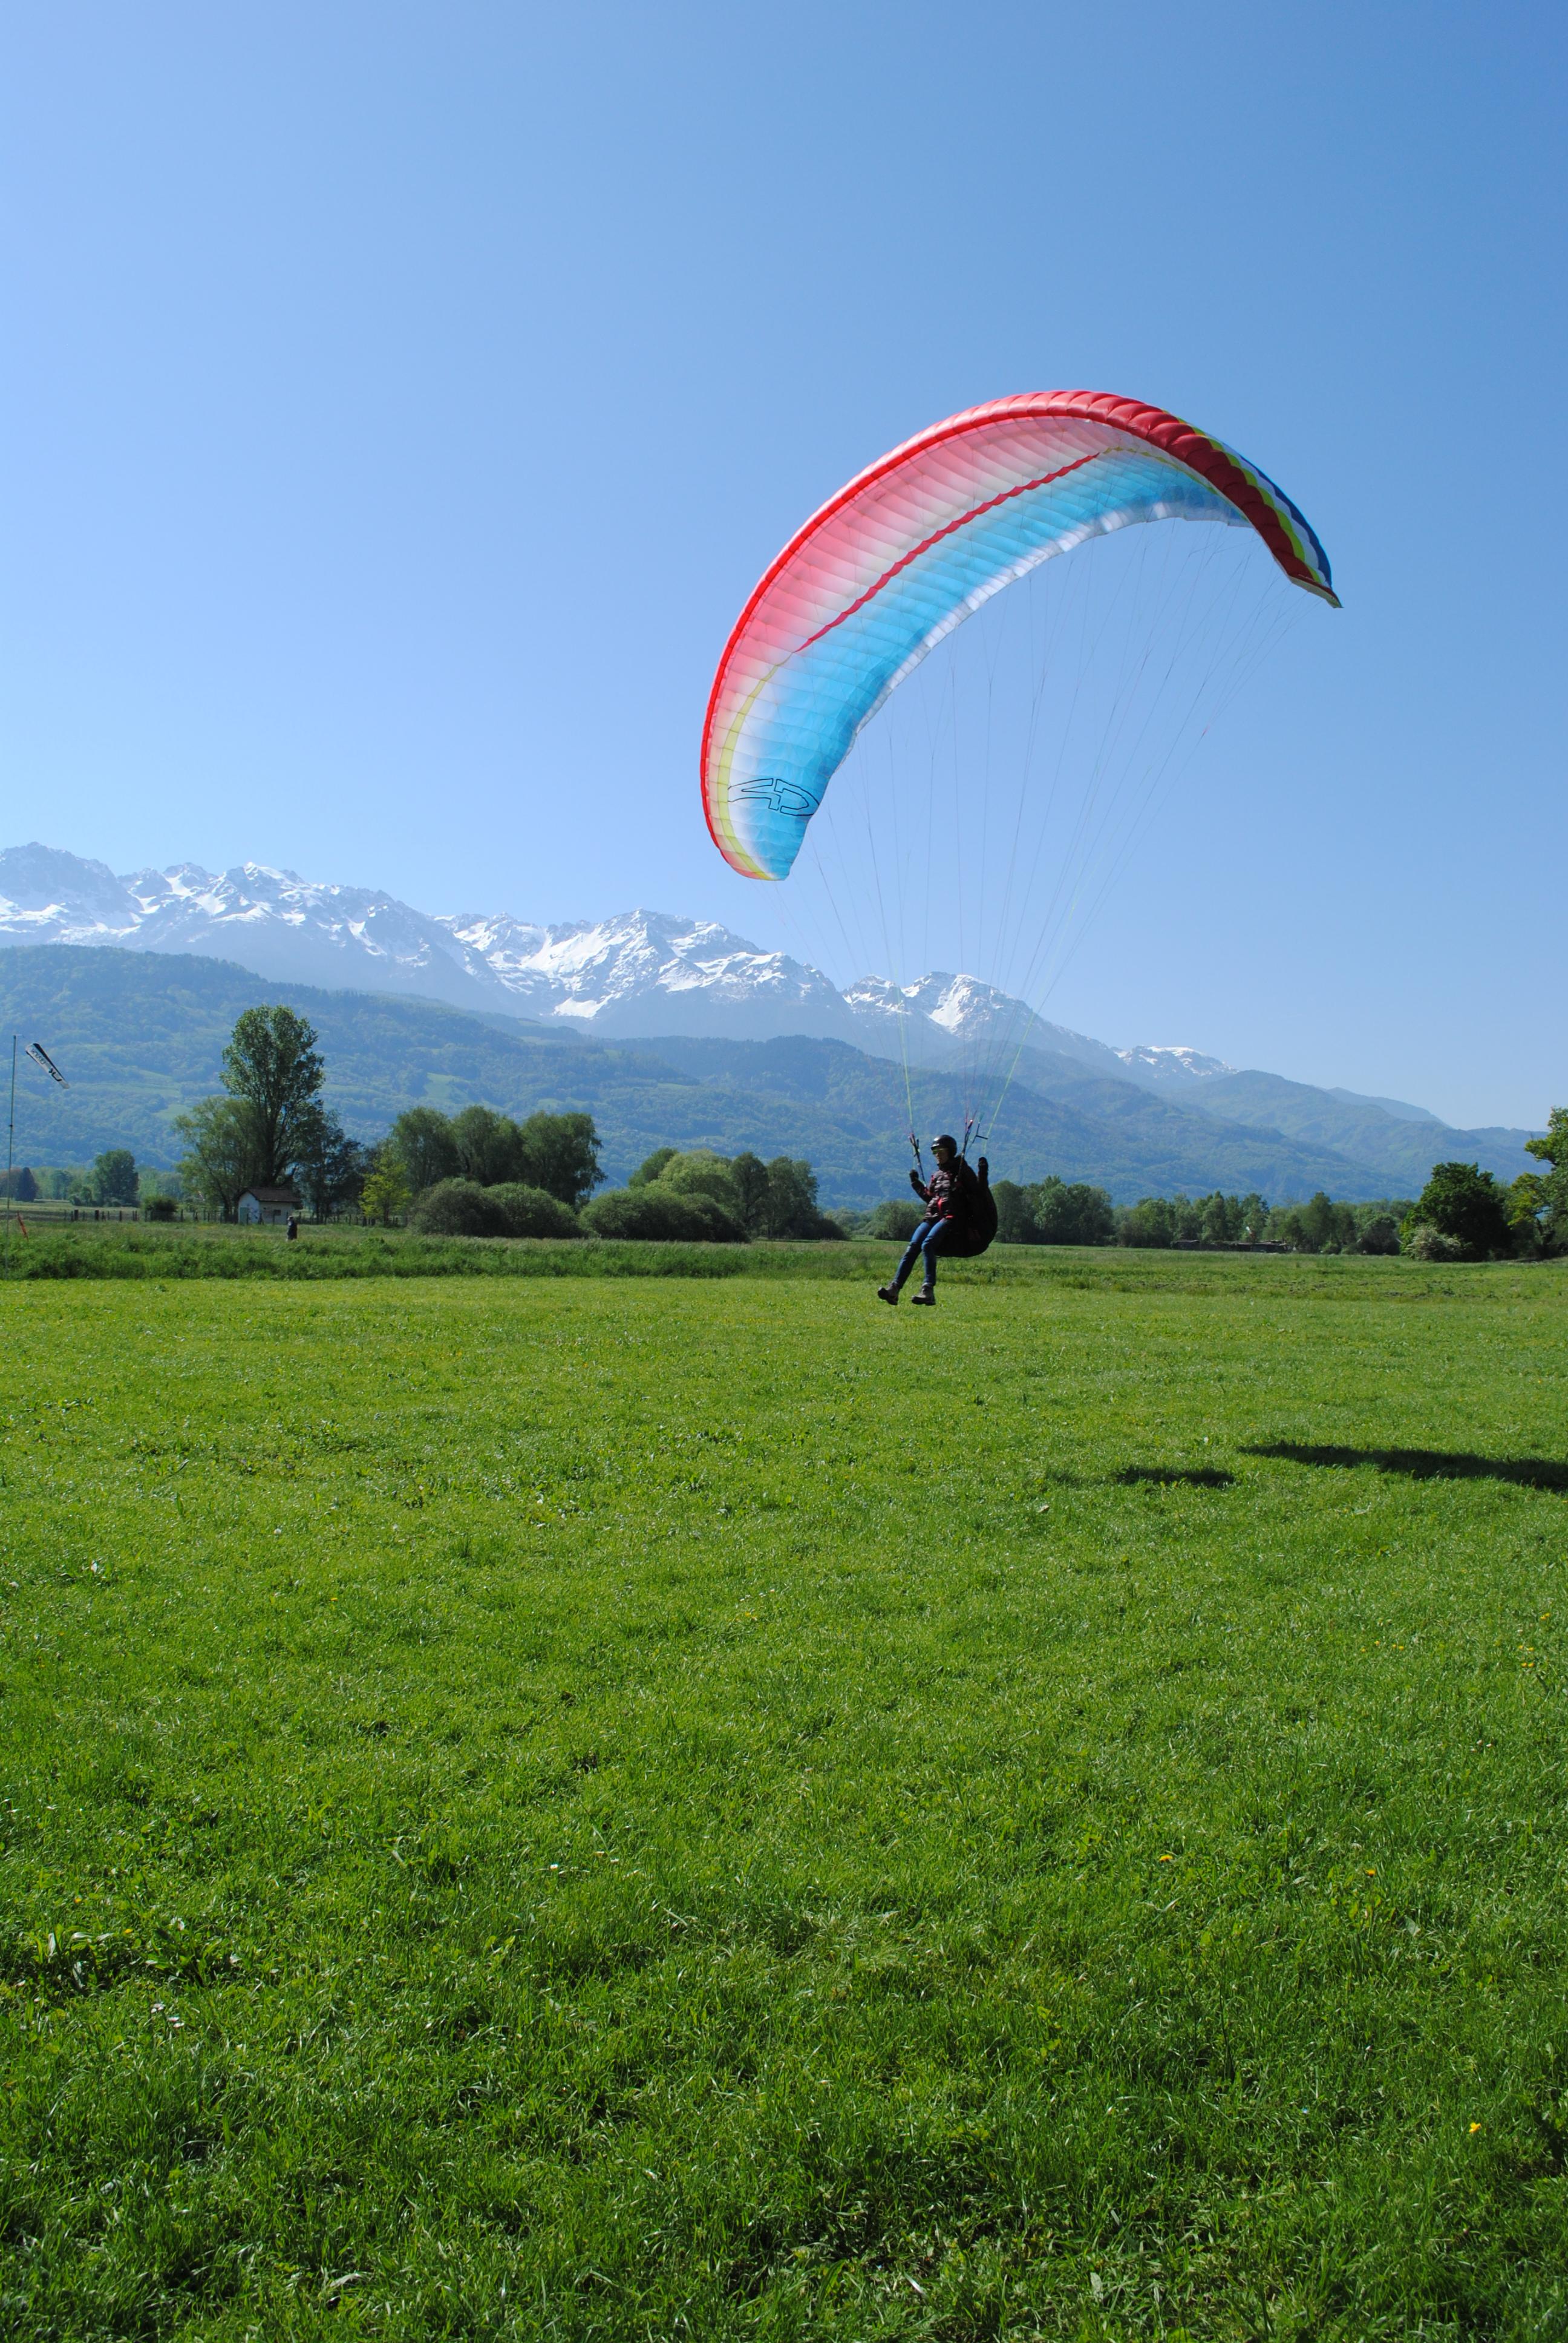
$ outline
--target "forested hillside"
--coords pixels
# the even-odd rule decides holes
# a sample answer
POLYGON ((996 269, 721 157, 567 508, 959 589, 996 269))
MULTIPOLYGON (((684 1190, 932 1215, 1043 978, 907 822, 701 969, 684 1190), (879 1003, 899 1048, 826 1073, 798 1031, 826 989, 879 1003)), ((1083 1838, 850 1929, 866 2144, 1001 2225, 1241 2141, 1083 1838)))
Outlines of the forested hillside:
MULTIPOLYGON (((255 1002, 286 999, 317 1025, 328 1068, 328 1099, 356 1136, 377 1137, 404 1107, 425 1101, 448 1111, 477 1099, 520 1117, 539 1109, 587 1108, 597 1118, 608 1175, 618 1182, 656 1145, 808 1156, 818 1169, 825 1204, 864 1205, 900 1188, 908 1158, 909 1108, 900 1068, 839 1042, 802 1038, 744 1043, 678 1039, 616 1045, 415 1000, 276 984, 211 959, 54 946, 0 951, 0 1006, 14 1031, 45 1041, 71 1080, 62 1091, 25 1068, 18 1089, 17 1162, 85 1162, 106 1147, 128 1146, 149 1166, 174 1162, 173 1115, 216 1085, 221 1048, 238 1012, 255 1002)), ((992 1154, 996 1175, 1033 1182, 1050 1172, 1104 1186, 1119 1202, 1160 1192, 1258 1190, 1277 1202, 1322 1190, 1351 1199, 1387 1193, 1388 1170, 1331 1147, 1212 1118, 1131 1086, 1090 1077, 1073 1067, 1055 1097, 1016 1081, 992 1154)), ((929 1071, 911 1078, 914 1117, 921 1133, 962 1123, 962 1101, 955 1077, 929 1071)), ((1434 1148, 1454 1134, 1423 1125, 1434 1148)))

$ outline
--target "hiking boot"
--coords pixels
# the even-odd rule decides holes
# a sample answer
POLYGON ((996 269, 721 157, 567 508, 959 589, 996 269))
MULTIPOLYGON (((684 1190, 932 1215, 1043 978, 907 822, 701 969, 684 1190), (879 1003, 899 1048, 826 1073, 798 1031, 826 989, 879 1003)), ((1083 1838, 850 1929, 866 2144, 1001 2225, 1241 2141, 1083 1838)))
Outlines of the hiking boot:
POLYGON ((936 1296, 934 1291, 928 1288, 920 1291, 911 1297, 912 1305, 936 1306, 936 1296))
POLYGON ((899 1289, 895 1286, 888 1284, 877 1288, 878 1297, 890 1305, 896 1305, 899 1299, 899 1289))

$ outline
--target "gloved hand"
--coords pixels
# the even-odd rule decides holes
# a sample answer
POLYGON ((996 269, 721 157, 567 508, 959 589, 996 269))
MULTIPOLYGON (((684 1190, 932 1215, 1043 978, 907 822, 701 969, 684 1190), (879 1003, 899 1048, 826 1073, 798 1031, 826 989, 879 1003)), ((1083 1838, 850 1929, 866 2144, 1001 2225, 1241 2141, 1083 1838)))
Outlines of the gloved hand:
POLYGON ((916 1194, 924 1199, 924 1184, 917 1170, 911 1167, 909 1175, 910 1184, 916 1194))

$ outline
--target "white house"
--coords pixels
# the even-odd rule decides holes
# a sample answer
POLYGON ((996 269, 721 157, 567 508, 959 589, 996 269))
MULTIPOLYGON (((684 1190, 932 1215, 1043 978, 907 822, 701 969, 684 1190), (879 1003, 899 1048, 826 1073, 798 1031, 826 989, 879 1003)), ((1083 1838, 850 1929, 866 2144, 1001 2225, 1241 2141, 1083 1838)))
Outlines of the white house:
POLYGON ((239 1222, 249 1225, 264 1224, 281 1224, 302 1210, 303 1199, 299 1191, 292 1185, 281 1186, 258 1186, 246 1189, 237 1201, 236 1217, 239 1222))

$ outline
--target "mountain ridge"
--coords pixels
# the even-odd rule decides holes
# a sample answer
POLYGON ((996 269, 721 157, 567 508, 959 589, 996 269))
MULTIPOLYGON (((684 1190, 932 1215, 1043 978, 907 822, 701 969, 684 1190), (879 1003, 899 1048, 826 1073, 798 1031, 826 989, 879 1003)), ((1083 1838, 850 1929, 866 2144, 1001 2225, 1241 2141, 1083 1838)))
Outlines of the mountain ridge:
POLYGON ((1262 1156, 1294 1183, 1311 1156, 1322 1173, 1376 1193, 1418 1190, 1434 1161, 1457 1154, 1509 1179, 1530 1167, 1521 1131, 1453 1131, 1419 1106, 1297 1083, 1258 1070, 1240 1070, 1188 1044, 1114 1047, 1037 1017, 1026 1005, 969 974, 937 970, 905 985, 870 974, 839 991, 822 972, 783 953, 764 951, 716 923, 640 910, 604 920, 546 925, 493 913, 423 914, 384 890, 325 884, 253 862, 216 875, 192 862, 117 877, 106 865, 36 843, 0 850, 0 945, 205 959, 243 969, 272 984, 437 1002, 483 1019, 608 1041, 759 1043, 800 1036, 848 1045, 868 1060, 960 1079, 959 1121, 976 1091, 993 1096, 1008 1066, 1012 1084, 1119 1135, 1107 1158, 1122 1176, 1124 1145, 1134 1125, 1150 1151, 1150 1184, 1173 1164, 1231 1163, 1238 1144, 1285 1141, 1297 1151, 1262 1156), (1201 1134, 1134 1115, 1128 1097, 1146 1098, 1202 1126, 1201 1134))
POLYGON ((106 866, 36 842, 0 850, 0 942, 190 952, 229 960, 277 980, 398 992, 619 1035, 689 1032, 752 1040, 804 1031, 931 1064, 949 1063, 988 1036, 993 1050, 1026 1034, 1059 1052, 1138 1081, 1143 1072, 1106 1044, 1036 1017, 1027 1005, 967 974, 937 971, 902 988, 870 975, 841 993, 821 971, 782 952, 766 951, 716 923, 640 909, 606 920, 544 925, 501 913, 423 914, 386 891, 317 882, 256 862, 217 875, 188 862, 118 877, 106 866))
MULTIPOLYGON (((16 1031, 44 1038, 71 1082, 67 1091, 25 1078, 18 1087, 18 1162, 84 1161, 106 1147, 127 1145, 150 1167, 168 1166, 179 1154, 173 1117, 217 1086, 223 1045, 240 1010, 281 993, 317 1026, 328 1071, 327 1099, 357 1137, 376 1138, 405 1107, 426 1102, 449 1111, 476 1099, 511 1113, 586 1107, 603 1134, 606 1172, 619 1182, 658 1144, 809 1156, 827 1205, 863 1206, 901 1190, 911 1104, 922 1136, 954 1121, 956 1078, 944 1069, 912 1069, 907 1093, 901 1066, 828 1038, 613 1040, 411 998, 276 984, 207 955, 154 954, 56 945, 0 949, 0 1009, 16 1031)), ((1119 1203, 1150 1193, 1259 1191, 1278 1202, 1323 1189, 1355 1201, 1391 1192, 1379 1171, 1326 1148, 1186 1111, 1131 1084, 1105 1081, 1068 1060, 1057 1091, 1018 1081, 992 1157, 994 1176, 1032 1181, 1050 1173, 1106 1187, 1119 1203)))

